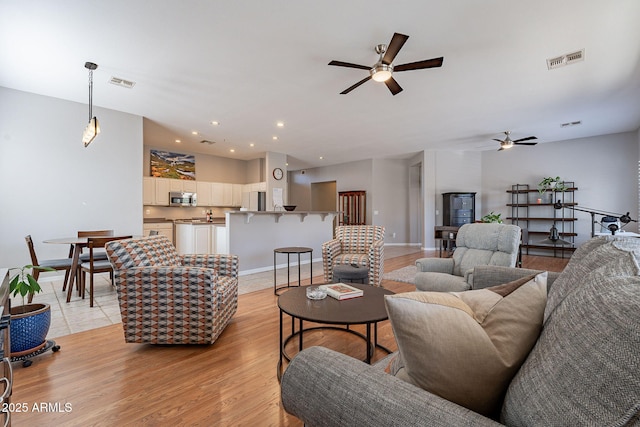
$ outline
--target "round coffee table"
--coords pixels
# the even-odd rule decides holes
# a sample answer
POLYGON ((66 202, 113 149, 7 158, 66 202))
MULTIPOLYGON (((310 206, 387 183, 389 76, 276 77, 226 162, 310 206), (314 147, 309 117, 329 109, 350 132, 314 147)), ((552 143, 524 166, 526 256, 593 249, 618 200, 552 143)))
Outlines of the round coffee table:
POLYGON ((285 351, 285 347, 289 341, 297 337, 299 341, 298 348, 300 352, 303 348, 303 338, 304 332, 321 329, 332 329, 357 335, 366 341, 366 363, 370 363, 373 352, 376 347, 388 353, 392 352, 377 343, 377 322, 388 319, 387 313, 384 302, 384 295, 390 295, 394 293, 384 288, 358 284, 350 284, 364 291, 364 296, 345 300, 338 300, 329 296, 321 300, 311 300, 306 297, 306 290, 307 286, 292 288, 278 297, 278 306, 280 310, 280 355, 277 374, 279 380, 282 374, 283 358, 290 362, 291 358, 285 351), (291 334, 285 338, 283 329, 284 313, 292 317, 291 334), (309 321, 329 325, 342 325, 346 327, 324 326, 308 328, 303 328, 303 321, 309 321), (366 335, 350 329, 349 325, 366 324, 366 335), (371 324, 374 324, 374 336, 371 340, 371 324), (294 327, 298 319, 298 330, 294 327))

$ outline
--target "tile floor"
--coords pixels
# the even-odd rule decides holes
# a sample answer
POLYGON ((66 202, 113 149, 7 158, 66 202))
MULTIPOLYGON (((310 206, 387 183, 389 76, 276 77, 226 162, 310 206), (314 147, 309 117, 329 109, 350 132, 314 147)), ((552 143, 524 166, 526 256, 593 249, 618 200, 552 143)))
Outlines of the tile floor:
MULTIPOLYGON (((109 280, 109 274, 96 275, 94 283, 94 308, 89 307, 88 292, 86 300, 81 299, 75 291, 70 302, 66 303, 66 292, 62 292, 62 280, 53 280, 47 281, 42 276, 40 282, 43 292, 35 296, 34 302, 50 304, 52 320, 48 338, 52 339, 58 337, 114 324, 121 323, 119 308, 116 293, 109 280)), ((239 277, 239 295, 264 289, 273 287, 273 270, 239 277)), ((418 247, 402 246, 385 247, 385 257, 397 256, 417 251, 418 247)), ((287 272, 285 267, 276 270, 276 281, 279 285, 287 283, 287 272)), ((313 276, 323 275, 322 261, 313 262, 313 276)), ((302 264, 301 279, 307 279, 309 275, 308 265, 302 264)), ((297 268, 292 266, 291 273, 292 283, 297 282, 297 268)))

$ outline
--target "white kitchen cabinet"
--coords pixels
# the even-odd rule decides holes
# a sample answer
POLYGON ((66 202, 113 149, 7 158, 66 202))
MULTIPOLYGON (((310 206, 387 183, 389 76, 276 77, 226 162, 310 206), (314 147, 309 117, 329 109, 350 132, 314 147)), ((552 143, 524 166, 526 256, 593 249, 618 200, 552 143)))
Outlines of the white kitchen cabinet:
POLYGON ((163 223, 143 223, 143 234, 147 237, 152 229, 158 231, 158 234, 163 235, 169 238, 172 243, 174 242, 174 227, 173 223, 169 222, 163 223))
POLYGON ((193 252, 190 253, 199 254, 207 254, 211 253, 211 225, 206 224, 204 225, 193 225, 193 252))
POLYGON ((219 254, 228 254, 227 230, 226 226, 220 225, 213 225, 212 230, 213 244, 212 253, 219 254))
POLYGON ((180 191, 194 193, 192 192, 197 192, 197 185, 198 181, 190 180, 180 180, 182 186, 180 191))
POLYGON ((170 186, 170 182, 175 180, 164 178, 155 178, 155 205, 165 206, 169 206, 169 198, 170 186))
POLYGON ((211 184, 211 202, 212 206, 223 206, 224 198, 224 184, 215 182, 211 184))
POLYGON ((197 223, 176 223, 176 244, 175 242, 176 249, 180 255, 191 254, 208 254, 212 253, 214 246, 214 234, 212 233, 213 225, 206 223, 199 224, 197 223))
POLYGON ((223 186, 223 205, 221 206, 232 206, 233 198, 233 184, 224 183, 223 186))
POLYGON ((242 197, 243 187, 245 187, 241 184, 232 184, 232 201, 231 206, 236 207, 238 207, 242 206, 242 197))
POLYGON ((212 183, 208 182, 196 181, 197 186, 196 190, 197 196, 197 206, 214 206, 211 199, 212 193, 212 183))
POLYGON ((155 205, 155 178, 151 177, 143 177, 143 205, 155 205))
POLYGON ((168 179, 169 183, 169 190, 172 192, 182 192, 183 190, 182 180, 172 179, 168 179))

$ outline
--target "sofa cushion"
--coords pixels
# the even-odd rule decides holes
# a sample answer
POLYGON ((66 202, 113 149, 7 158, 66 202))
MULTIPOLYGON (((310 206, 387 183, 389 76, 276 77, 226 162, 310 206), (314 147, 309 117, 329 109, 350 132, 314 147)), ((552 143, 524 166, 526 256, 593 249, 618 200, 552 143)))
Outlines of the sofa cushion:
POLYGON ((540 338, 509 387, 502 411, 502 420, 509 425, 633 425, 640 423, 640 343, 640 281, 638 263, 640 256, 640 239, 621 240, 607 238, 588 241, 588 252, 580 251, 570 270, 571 280, 563 273, 550 289, 549 303, 553 303, 553 308, 548 314, 540 338))
POLYGON ((545 324, 554 311, 568 295, 579 287, 591 273, 610 275, 627 276, 640 274, 640 268, 638 264, 638 254, 640 254, 640 239, 634 238, 626 238, 614 236, 603 236, 589 240, 578 248, 561 274, 554 283, 549 295, 545 315, 545 324))
POLYGON ((415 292, 386 296, 385 301, 400 353, 388 368, 390 372, 400 378, 451 401, 488 416, 496 416, 509 383, 535 343, 540 331, 546 299, 546 272, 495 287, 463 292, 415 292))

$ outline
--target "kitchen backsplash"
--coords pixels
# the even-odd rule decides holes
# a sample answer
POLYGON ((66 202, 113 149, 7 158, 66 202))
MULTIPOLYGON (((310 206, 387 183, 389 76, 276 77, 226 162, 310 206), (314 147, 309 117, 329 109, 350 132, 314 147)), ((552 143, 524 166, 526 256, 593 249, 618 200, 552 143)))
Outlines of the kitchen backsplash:
POLYGON ((156 218, 179 219, 206 218, 206 210, 211 209, 214 217, 225 217, 225 212, 238 210, 240 208, 220 208, 198 207, 173 207, 151 206, 144 206, 143 209, 144 218, 156 218))

